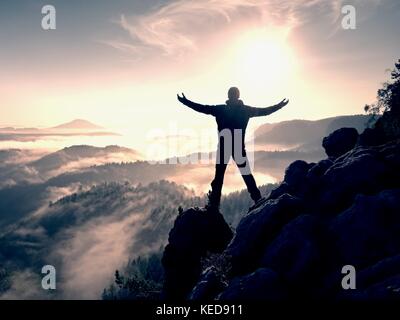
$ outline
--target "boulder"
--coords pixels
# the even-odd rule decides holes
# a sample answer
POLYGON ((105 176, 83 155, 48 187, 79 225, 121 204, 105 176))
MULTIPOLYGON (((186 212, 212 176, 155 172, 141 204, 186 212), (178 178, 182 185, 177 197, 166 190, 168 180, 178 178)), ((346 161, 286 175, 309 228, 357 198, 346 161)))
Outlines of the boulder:
POLYGON ((320 292, 324 292, 326 296, 335 297, 341 300, 346 299, 360 299, 364 294, 364 292, 367 288, 372 287, 400 274, 400 255, 396 255, 379 261, 377 263, 360 270, 356 269, 356 289, 348 290, 342 290, 341 282, 344 276, 341 271, 342 267, 337 265, 333 268, 333 272, 329 273, 326 278, 320 292))
POLYGON ((395 256, 384 259, 373 265, 362 270, 357 273, 357 289, 367 289, 375 284, 380 283, 388 279, 394 277, 392 276, 400 275, 400 254, 395 256))
POLYGON ((261 261, 261 266, 275 270, 281 275, 283 279, 293 287, 312 288, 312 282, 316 281, 318 277, 323 269, 323 258, 322 247, 324 242, 323 235, 324 231, 323 224, 320 219, 315 216, 307 215, 302 215, 287 224, 276 238, 267 248, 261 261))
POLYGON ((285 172, 284 180, 278 187, 271 191, 270 196, 269 194, 268 199, 277 199, 282 195, 286 193, 294 196, 303 197, 309 190, 309 186, 307 176, 308 171, 311 167, 315 166, 315 163, 308 163, 302 160, 297 160, 290 164, 287 168, 285 172))
POLYGON ((344 156, 337 159, 331 167, 326 171, 321 180, 320 193, 318 197, 319 207, 319 211, 329 214, 332 213, 336 214, 349 207, 352 203, 356 195, 360 193, 367 194, 373 194, 381 190, 385 187, 391 187, 387 183, 392 171, 386 164, 382 158, 376 150, 359 148, 350 152, 344 156))
POLYGON ((225 252, 227 255, 231 256, 232 268, 232 274, 239 274, 254 270, 259 262, 266 247, 276 236, 282 229, 284 225, 294 218, 299 215, 303 207, 301 200, 288 194, 284 194, 277 199, 273 199, 266 201, 263 205, 248 213, 240 222, 236 230, 235 236, 225 252))
POLYGON ((389 167, 391 170, 391 174, 392 180, 398 183, 399 183, 400 177, 400 172, 398 169, 400 166, 400 140, 398 140, 387 144, 380 146, 380 152, 385 162, 389 167))
POLYGON ((338 216, 333 220, 329 228, 333 238, 333 253, 337 258, 337 264, 342 265, 352 265, 358 269, 364 268, 377 262, 384 258, 398 254, 400 250, 400 189, 385 190, 375 195, 370 196, 362 195, 357 196, 353 205, 338 216))
POLYGON ((399 132, 400 124, 400 116, 396 115, 390 111, 384 113, 373 125, 371 128, 367 128, 360 136, 357 143, 358 145, 367 146, 374 146, 381 145, 393 140, 399 139, 400 135, 400 130, 399 132))
POLYGON ((335 131, 323 139, 322 145, 328 157, 333 157, 335 158, 340 156, 353 149, 357 142, 358 138, 358 131, 354 128, 342 128, 335 131))
POLYGON ((387 302, 391 301, 395 301, 400 302, 400 274, 397 275, 386 279, 379 283, 373 285, 364 290, 359 297, 360 300, 369 301, 373 300, 374 301, 383 301, 387 302))
MULTIPOLYGON (((302 160, 297 160, 290 164, 285 171, 284 181, 289 185, 296 187, 303 185, 306 178, 307 173, 310 167, 310 164, 302 160)), ((314 165, 316 164, 311 164, 314 165)))
POLYGON ((378 283, 376 283, 363 290, 351 290, 340 293, 337 298, 338 300, 357 301, 361 301, 388 302, 400 302, 400 274, 391 277, 385 279, 378 283))
POLYGON ((324 159, 315 164, 308 170, 306 179, 311 182, 313 185, 318 183, 319 180, 325 173, 333 164, 333 161, 330 159, 324 159))
POLYGON ((207 251, 214 252, 220 252, 224 250, 231 239, 233 235, 233 233, 230 227, 226 222, 223 216, 220 212, 198 208, 191 208, 178 215, 170 232, 168 240, 169 244, 182 251, 194 251, 203 254, 207 251))
POLYGON ((284 180, 280 185, 271 191, 267 199, 267 200, 276 199, 283 195, 284 194, 290 194, 292 191, 292 189, 284 180))
POLYGON ((255 272, 241 277, 237 277, 232 280, 227 288, 219 295, 218 300, 229 301, 276 301, 283 300, 286 296, 286 291, 276 272, 267 268, 258 268, 255 272))
POLYGON ((366 128, 359 136, 357 143, 358 146, 364 146, 366 147, 371 146, 375 146, 383 144, 387 142, 386 137, 383 131, 375 128, 366 128))
POLYGON ((230 241, 233 235, 232 231, 220 213, 197 208, 191 208, 179 214, 169 235, 168 243, 164 251, 162 262, 164 268, 165 274, 163 293, 165 299, 185 299, 196 283, 201 273, 201 258, 205 256, 207 252, 222 252, 226 247, 230 241))

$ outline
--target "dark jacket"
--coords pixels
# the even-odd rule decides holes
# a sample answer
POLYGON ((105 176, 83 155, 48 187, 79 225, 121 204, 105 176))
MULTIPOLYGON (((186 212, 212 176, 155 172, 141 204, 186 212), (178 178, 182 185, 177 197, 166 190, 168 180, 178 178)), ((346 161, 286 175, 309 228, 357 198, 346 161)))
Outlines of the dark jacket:
POLYGON ((218 127, 218 131, 222 131, 224 129, 234 130, 235 129, 241 129, 244 137, 249 119, 253 117, 264 116, 268 115, 280 109, 282 107, 276 106, 261 108, 257 108, 245 105, 244 105, 242 100, 231 101, 227 99, 226 104, 220 105, 204 105, 193 102, 185 98, 182 103, 194 110, 202 113, 211 115, 215 117, 218 127))

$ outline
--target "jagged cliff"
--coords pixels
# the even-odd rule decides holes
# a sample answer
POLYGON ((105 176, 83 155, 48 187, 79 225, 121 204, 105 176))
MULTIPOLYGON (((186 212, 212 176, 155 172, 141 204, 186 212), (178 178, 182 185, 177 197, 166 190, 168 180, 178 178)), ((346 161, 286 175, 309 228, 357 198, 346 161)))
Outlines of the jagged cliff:
POLYGON ((236 229, 233 233, 218 212, 208 212, 204 209, 192 208, 180 213, 170 234, 163 258, 165 274, 164 299, 223 300, 250 299, 274 300, 307 298, 332 299, 375 299, 400 298, 400 140, 393 137, 383 137, 379 132, 369 129, 360 135, 352 128, 341 128, 322 140, 328 158, 315 163, 295 161, 286 169, 284 181, 266 197, 265 201, 244 215, 236 229), (356 290, 344 290, 341 285, 344 265, 353 265, 356 271, 356 290))

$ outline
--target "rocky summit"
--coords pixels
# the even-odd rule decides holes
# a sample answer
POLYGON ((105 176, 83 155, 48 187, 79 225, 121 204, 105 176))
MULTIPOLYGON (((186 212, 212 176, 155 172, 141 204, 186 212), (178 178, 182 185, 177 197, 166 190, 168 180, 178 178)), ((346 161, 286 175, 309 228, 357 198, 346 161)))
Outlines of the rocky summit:
POLYGON ((287 167, 283 182, 267 196, 261 204, 244 215, 233 234, 220 212, 209 212, 205 209, 192 208, 180 213, 169 236, 169 242, 164 253, 163 263, 165 270, 164 297, 169 298, 200 300, 263 300, 276 301, 288 299, 318 299, 341 300, 400 299, 400 139, 371 139, 371 128, 360 135, 352 128, 341 128, 324 138, 322 144, 328 157, 315 164, 297 160, 287 167), (355 286, 349 289, 343 285, 346 265, 354 271, 355 286), (202 261, 214 253, 214 257, 205 267, 202 261))

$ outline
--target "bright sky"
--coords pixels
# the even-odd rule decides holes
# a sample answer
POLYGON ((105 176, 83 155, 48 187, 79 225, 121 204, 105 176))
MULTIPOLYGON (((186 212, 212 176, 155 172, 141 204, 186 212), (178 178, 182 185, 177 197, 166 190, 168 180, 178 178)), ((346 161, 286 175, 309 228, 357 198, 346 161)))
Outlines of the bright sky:
POLYGON ((67 1, 10 0, 0 2, 0 126, 16 126, 43 127, 56 125, 77 118, 83 118, 116 131, 127 133, 132 147, 143 147, 144 137, 157 128, 166 130, 170 127, 203 129, 216 127, 212 119, 185 108, 176 101, 176 93, 184 92, 189 99, 206 104, 224 104, 229 86, 239 86, 245 104, 262 107, 274 104, 286 97, 291 101, 286 108, 267 118, 252 120, 253 127, 263 123, 294 119, 317 119, 337 115, 362 113, 364 104, 373 102, 376 91, 384 80, 388 79, 387 69, 392 67, 400 52, 398 33, 400 21, 400 2, 396 0, 367 0, 349 1, 333 0, 268 0, 260 1, 252 0, 110 1, 103 0, 67 1), (57 11, 57 30, 47 31, 41 29, 41 6, 52 3, 57 11), (343 4, 352 4, 356 7, 357 30, 341 29, 342 9, 343 4))

